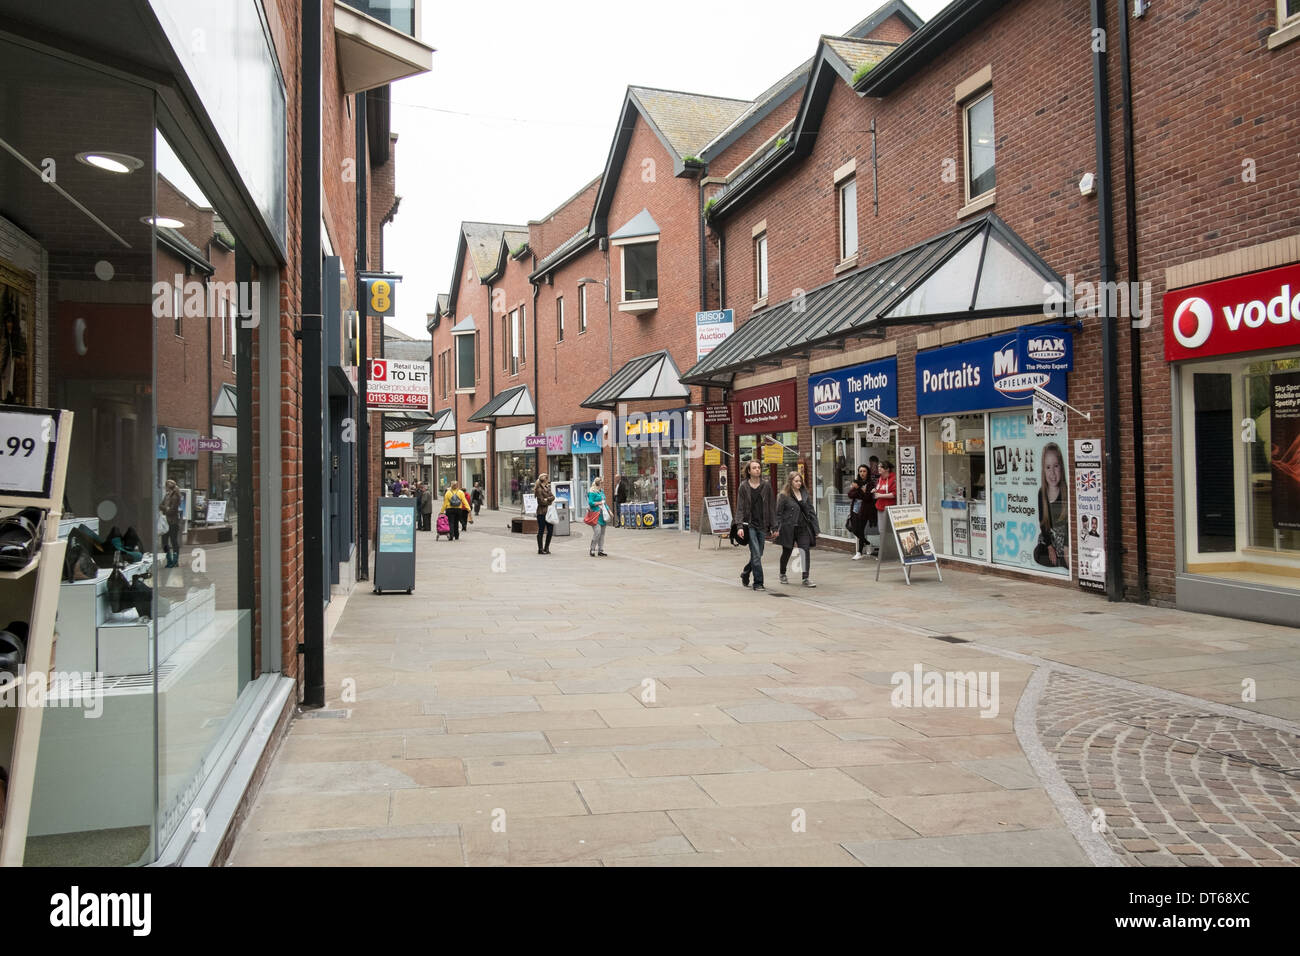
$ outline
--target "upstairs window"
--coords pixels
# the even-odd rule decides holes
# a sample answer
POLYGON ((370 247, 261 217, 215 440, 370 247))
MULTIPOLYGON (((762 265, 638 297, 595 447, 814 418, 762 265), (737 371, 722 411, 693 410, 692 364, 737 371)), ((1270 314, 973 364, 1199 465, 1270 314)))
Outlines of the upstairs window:
POLYGON ((623 264, 624 302, 652 299, 657 299, 657 242, 633 244, 623 247, 623 264))
POLYGON ((512 318, 512 314, 503 314, 501 318, 500 340, 502 352, 502 371, 510 371, 511 354, 512 350, 510 344, 510 334, 512 318))
POLYGON ((562 342, 564 339, 564 301, 562 296, 556 298, 557 332, 557 342, 562 342))
POLYGON ((476 383, 476 348, 477 332, 470 331, 453 336, 455 345, 456 389, 460 391, 473 391, 476 383))
POLYGON ((966 199, 967 203, 993 192, 996 183, 995 166, 994 105, 993 94, 991 90, 970 102, 964 107, 965 117, 967 194, 966 199))
POLYGON ((520 322, 519 327, 519 359, 521 367, 526 364, 527 321, 526 316, 527 305, 521 305, 519 311, 520 322))
POLYGON ((766 300, 768 293, 768 265, 767 261, 768 251, 767 235, 765 231, 754 238, 754 256, 755 298, 760 301, 766 300))
POLYGON ((579 334, 585 333, 587 326, 587 290, 585 284, 578 289, 580 294, 579 301, 579 334))
POLYGON ((838 184, 839 230, 840 239, 839 254, 841 261, 852 259, 858 253, 858 220, 856 190, 856 177, 852 176, 838 184))
POLYGON ((512 374, 518 374, 521 360, 521 334, 520 311, 515 309, 510 313, 509 370, 512 374))

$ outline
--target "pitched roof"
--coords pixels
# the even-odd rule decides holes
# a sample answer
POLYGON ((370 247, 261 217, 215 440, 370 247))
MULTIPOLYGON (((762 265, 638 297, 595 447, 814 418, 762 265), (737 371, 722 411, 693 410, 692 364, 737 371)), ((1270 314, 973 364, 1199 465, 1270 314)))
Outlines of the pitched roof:
POLYGON ((462 222, 462 232, 466 242, 468 254, 480 279, 485 279, 495 271, 502 237, 506 232, 523 233, 527 238, 527 226, 519 225, 474 222, 462 222))
POLYGON ((550 253, 538 261, 536 268, 530 278, 534 280, 543 275, 579 249, 589 240, 595 239, 588 226, 584 226, 581 230, 563 242, 550 253))
POLYGON ((752 105, 751 101, 645 87, 629 87, 629 96, 637 102, 645 115, 678 158, 699 154, 711 139, 749 109, 752 105))
POLYGON ((880 61, 899 45, 893 42, 866 40, 850 37, 840 37, 822 36, 822 40, 831 51, 842 61, 848 72, 850 83, 853 74, 862 66, 869 63, 874 65, 880 61))

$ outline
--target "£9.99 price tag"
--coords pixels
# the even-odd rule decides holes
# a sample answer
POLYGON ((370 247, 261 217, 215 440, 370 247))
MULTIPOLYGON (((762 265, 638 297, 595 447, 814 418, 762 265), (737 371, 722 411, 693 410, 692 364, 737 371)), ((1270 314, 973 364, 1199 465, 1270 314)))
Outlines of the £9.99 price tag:
POLYGON ((48 493, 45 484, 49 458, 55 447, 55 421, 49 414, 41 413, 0 411, 0 493, 13 492, 41 495, 48 493))

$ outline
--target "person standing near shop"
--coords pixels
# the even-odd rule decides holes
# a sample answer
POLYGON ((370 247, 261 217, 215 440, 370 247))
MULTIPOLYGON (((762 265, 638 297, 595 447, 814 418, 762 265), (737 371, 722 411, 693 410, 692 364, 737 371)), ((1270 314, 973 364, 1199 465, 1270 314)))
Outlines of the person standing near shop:
POLYGON ((804 490, 802 474, 793 469, 789 474, 783 491, 776 501, 776 525, 779 543, 782 548, 780 559, 780 580, 782 584, 789 584, 786 572, 790 556, 796 546, 800 549, 802 561, 802 587, 817 587, 810 579, 810 550, 815 546, 819 530, 817 516, 810 497, 804 490))
POLYGON ((880 476, 872 492, 877 513, 877 526, 881 535, 886 534, 885 523, 887 516, 884 509, 896 503, 897 495, 896 476, 894 472, 894 462, 886 461, 880 466, 880 476))
POLYGON ((459 535, 469 511, 469 502, 458 481, 453 480, 450 487, 444 496, 443 511, 447 514, 450 528, 450 540, 459 540, 459 535))
POLYGON ((745 478, 739 486, 737 496, 737 522, 742 529, 750 552, 750 559, 741 572, 742 585, 749 587, 752 573, 754 591, 766 591, 761 562, 766 538, 775 525, 776 513, 775 498, 770 483, 763 479, 763 466, 757 459, 750 459, 745 466, 745 478))
POLYGON ((471 495, 471 499, 474 515, 478 517, 483 501, 484 495, 479 481, 475 481, 471 495))
POLYGON ((179 560, 179 544, 181 495, 176 480, 168 479, 165 484, 165 493, 158 509, 167 520, 168 529, 163 538, 166 555, 165 567, 170 568, 178 566, 179 560))
POLYGON ((615 507, 614 511, 616 526, 623 527, 624 522, 622 506, 628 501, 628 487, 629 483, 625 475, 619 474, 616 478, 614 490, 614 497, 615 507))
POLYGON ((592 481, 588 496, 589 512, 595 512, 597 517, 596 523, 593 527, 592 540, 590 547, 590 556, 608 556, 603 549, 606 529, 606 515, 608 511, 605 501, 602 478, 596 477, 592 481))
POLYGON ((426 483, 421 485, 421 494, 419 500, 419 510, 421 517, 421 530, 427 532, 431 530, 432 503, 433 497, 432 489, 426 483))
POLYGON ((538 554, 550 554, 549 546, 554 532, 554 525, 547 520, 547 510, 554 501, 556 497, 551 488, 548 475, 543 472, 538 478, 533 487, 533 494, 536 499, 537 538, 538 554))
POLYGON ((850 503, 850 516, 846 527, 858 540, 851 560, 861 560, 867 549, 866 533, 868 525, 875 517, 874 499, 870 493, 875 483, 871 477, 868 466, 864 464, 858 467, 858 471, 847 493, 850 503))

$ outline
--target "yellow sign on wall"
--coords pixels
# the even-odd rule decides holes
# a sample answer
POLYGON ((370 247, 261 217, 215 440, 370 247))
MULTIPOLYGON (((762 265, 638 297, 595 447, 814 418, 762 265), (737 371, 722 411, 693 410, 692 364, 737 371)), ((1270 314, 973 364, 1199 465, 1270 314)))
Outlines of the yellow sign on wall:
POLYGON ((704 452, 704 463, 706 466, 711 465, 721 465, 721 450, 712 450, 706 449, 704 452))
POLYGON ((783 460, 783 455, 784 449, 782 445, 776 444, 764 445, 762 451, 762 459, 764 464, 781 464, 783 460))

